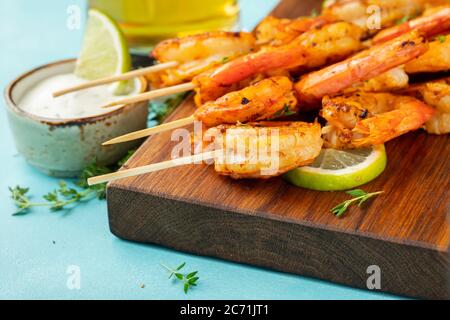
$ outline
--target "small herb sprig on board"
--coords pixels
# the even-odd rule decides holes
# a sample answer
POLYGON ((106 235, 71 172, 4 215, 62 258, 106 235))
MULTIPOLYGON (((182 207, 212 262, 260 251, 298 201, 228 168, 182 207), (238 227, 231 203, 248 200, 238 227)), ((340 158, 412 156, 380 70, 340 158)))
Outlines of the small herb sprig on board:
POLYGON ((351 205, 357 204, 360 207, 367 201, 372 198, 381 194, 385 192, 383 191, 376 192, 370 193, 368 193, 363 190, 359 189, 355 189, 355 190, 346 191, 346 193, 354 197, 341 203, 332 209, 330 211, 338 217, 342 217, 351 205))
POLYGON ((23 215, 29 213, 32 208, 37 207, 47 207, 53 211, 58 211, 72 207, 95 198, 100 199, 105 199, 106 195, 106 183, 93 186, 90 186, 86 183, 88 178, 113 172, 123 165, 131 156, 135 150, 130 150, 125 157, 116 164, 112 166, 101 166, 94 163, 85 168, 82 172, 79 179, 75 184, 78 188, 72 188, 64 181, 60 181, 57 188, 43 196, 44 201, 40 202, 31 201, 29 194, 29 188, 22 187, 18 185, 14 187, 8 187, 11 193, 11 197, 18 209, 13 215, 23 215))
POLYGON ((189 273, 186 275, 183 274, 179 271, 185 267, 186 263, 184 262, 174 269, 171 268, 163 264, 161 264, 166 270, 170 272, 169 279, 170 279, 174 276, 176 277, 175 278, 183 283, 183 289, 185 293, 186 294, 187 294, 190 288, 194 286, 197 286, 197 282, 199 279, 198 275, 197 277, 198 271, 194 271, 189 273))

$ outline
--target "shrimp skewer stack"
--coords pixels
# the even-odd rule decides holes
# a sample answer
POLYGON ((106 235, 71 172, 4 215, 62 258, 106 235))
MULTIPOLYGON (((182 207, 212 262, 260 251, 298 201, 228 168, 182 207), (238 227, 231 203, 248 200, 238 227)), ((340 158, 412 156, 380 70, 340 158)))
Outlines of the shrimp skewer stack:
MULTIPOLYGON (((335 61, 339 61, 360 49, 361 45, 360 41, 361 33, 360 28, 344 21, 324 26, 318 30, 310 30, 302 34, 289 44, 277 47, 265 48, 257 52, 242 56, 223 65, 216 69, 209 70, 193 78, 191 83, 180 85, 180 91, 175 90, 171 93, 184 91, 188 88, 197 90, 196 103, 200 105, 208 101, 212 101, 229 92, 238 90, 247 85, 249 80, 262 74, 270 74, 288 71, 297 68, 313 69, 335 61)), ((131 98, 115 101, 106 105, 105 107, 120 105, 126 103, 143 101, 162 96, 156 91, 141 94, 131 98)), ((164 96, 168 91, 163 91, 164 96)))
MULTIPOLYGON (((371 49, 364 51, 349 59, 308 75, 294 86, 301 110, 311 104, 314 108, 323 96, 335 94, 351 85, 378 75, 405 62, 413 59, 426 51, 427 47, 422 38, 415 33, 411 33, 371 49), (317 95, 310 99, 311 92, 317 95), (307 79, 313 79, 310 85, 307 79), (400 59, 396 55, 401 55, 400 59)), ((240 101, 234 97, 244 97, 241 92, 232 92, 215 103, 209 104, 203 104, 193 117, 186 119, 186 121, 180 120, 180 126, 193 122, 195 118, 212 126, 224 123, 231 123, 252 121, 256 120, 262 120, 261 115, 268 116, 267 112, 251 105, 247 106, 239 106, 241 112, 237 113, 235 109, 223 107, 231 101, 240 101), (216 108, 210 108, 213 104, 216 108), (211 111, 215 109, 215 114, 211 111), (204 113, 205 108, 208 112, 204 113), (217 112, 221 115, 216 116, 217 112)), ((170 129, 174 129, 177 124, 164 124, 157 127, 147 129, 116 138, 105 143, 109 144, 127 141, 170 129)), ((290 103, 287 110, 291 110, 290 103)), ((278 104, 278 108, 283 105, 278 104)))
MULTIPOLYGON (((216 68, 222 64, 253 51, 264 49, 268 46, 272 48, 289 44, 299 36, 304 33, 338 21, 345 21, 359 26, 362 32, 367 31, 367 15, 366 8, 371 5, 378 5, 382 7, 382 27, 390 26, 403 15, 410 16, 422 12, 426 6, 422 0, 404 1, 395 1, 373 0, 369 1, 361 0, 352 0, 328 5, 322 15, 317 17, 302 17, 292 20, 269 17, 262 21, 253 34, 245 32, 236 33, 228 32, 211 32, 163 41, 151 53, 160 64, 155 66, 133 71, 122 75, 97 80, 74 87, 55 92, 53 96, 57 96, 97 85, 130 79, 137 76, 145 75, 155 88, 174 86, 189 81, 202 72, 216 68)), ((383 31, 376 38, 376 42, 384 42, 409 31, 416 30, 430 34, 438 33, 449 28, 448 6, 443 6, 426 11, 423 17, 383 31)), ((180 88, 188 88, 186 85, 180 88)), ((434 1, 439 4, 440 0, 434 1)))
MULTIPOLYGON (((189 121, 199 120, 209 128, 201 138, 213 139, 214 151, 181 159, 179 164, 163 163, 122 171, 118 173, 92 179, 89 183, 97 183, 163 169, 201 159, 213 159, 216 172, 236 179, 245 178, 267 178, 280 175, 293 168, 311 163, 319 154, 322 146, 341 149, 366 147, 384 143, 410 131, 425 127, 428 132, 440 134, 449 132, 448 104, 450 98, 448 78, 408 87, 408 73, 447 71, 449 66, 447 36, 449 25, 448 6, 433 8, 417 19, 382 31, 373 40, 374 46, 347 58, 362 48, 361 39, 372 32, 348 22, 335 22, 341 9, 349 10, 348 4, 357 5, 372 3, 384 3, 384 0, 370 0, 364 1, 348 0, 328 5, 320 19, 310 18, 287 20, 268 18, 258 27, 256 45, 259 51, 237 56, 232 60, 186 78, 192 78, 191 83, 183 85, 197 91, 196 102, 200 106, 189 121), (329 122, 322 130, 317 122, 311 124, 300 122, 274 122, 271 118, 321 106, 320 116, 329 122), (260 158, 246 151, 255 145, 270 149, 275 142, 264 140, 274 134, 278 137, 277 144, 279 151, 277 169, 268 174, 263 173, 270 162, 268 158, 260 158), (245 146, 237 158, 243 161, 237 163, 224 158, 216 152, 224 154, 238 152, 235 141, 239 141, 245 146), (320 67, 325 67, 302 76, 294 86, 288 76, 292 73, 302 73, 320 67), (426 39, 439 34, 444 35, 436 38, 428 44, 426 39)), ((394 16, 405 14, 405 8, 416 14, 426 10, 426 2, 421 0, 391 1, 394 14, 383 11, 382 26, 393 26, 394 16)), ((111 143, 126 141, 176 127, 169 123, 170 128, 165 125, 114 139, 111 143)), ((170 83, 169 77, 162 79, 161 83, 170 83)), ((149 99, 148 95, 137 98, 149 99)), ((359 18, 353 15, 353 22, 359 18)))

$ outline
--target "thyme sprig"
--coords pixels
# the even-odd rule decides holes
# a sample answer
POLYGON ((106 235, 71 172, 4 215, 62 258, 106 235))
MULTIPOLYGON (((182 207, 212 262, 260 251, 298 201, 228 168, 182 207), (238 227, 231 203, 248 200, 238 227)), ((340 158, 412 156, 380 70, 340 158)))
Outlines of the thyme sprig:
POLYGON ((351 205, 357 204, 360 207, 366 202, 370 199, 383 193, 385 192, 383 191, 376 192, 370 193, 368 193, 363 190, 359 189, 355 189, 355 190, 346 191, 346 193, 352 196, 353 196, 353 198, 345 201, 334 207, 331 211, 334 214, 338 217, 342 217, 351 205))
POLYGON ((35 202, 31 201, 29 195, 28 197, 29 188, 24 188, 18 185, 15 187, 8 187, 11 193, 11 197, 19 209, 12 215, 22 215, 28 213, 29 210, 34 207, 48 207, 53 211, 59 211, 71 204, 84 201, 90 198, 95 194, 95 190, 91 189, 87 189, 79 191, 73 188, 68 187, 65 181, 59 181, 59 188, 58 188, 44 195, 43 198, 46 202, 35 202))
POLYGON ((69 208, 90 200, 96 198, 101 200, 106 198, 106 183, 93 186, 87 185, 87 179, 99 175, 110 173, 116 170, 124 164, 131 156, 135 150, 130 150, 125 157, 115 164, 111 166, 102 166, 94 163, 86 167, 82 172, 77 182, 75 182, 73 187, 69 187, 66 181, 60 181, 55 189, 42 196, 44 201, 40 202, 33 202, 29 194, 30 188, 18 185, 9 188, 13 200, 18 210, 12 215, 23 215, 29 213, 32 208, 37 207, 47 207, 53 211, 58 211, 69 208))
POLYGON ((175 278, 183 283, 183 289, 186 295, 188 292, 190 288, 194 286, 197 286, 197 282, 199 279, 198 275, 198 271, 194 271, 189 273, 185 275, 179 271, 185 267, 186 263, 184 262, 174 269, 171 268, 163 264, 160 264, 170 273, 169 275, 169 279, 170 279, 174 276, 176 277, 175 278))

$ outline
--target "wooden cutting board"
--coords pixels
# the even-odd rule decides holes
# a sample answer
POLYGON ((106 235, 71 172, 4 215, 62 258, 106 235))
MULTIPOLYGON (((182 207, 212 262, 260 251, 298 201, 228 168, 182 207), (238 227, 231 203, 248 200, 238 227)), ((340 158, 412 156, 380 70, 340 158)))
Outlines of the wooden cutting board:
MULTIPOLYGON (((389 162, 386 170, 379 178, 363 187, 367 191, 385 190, 385 194, 362 209, 352 208, 345 217, 339 219, 329 212, 332 207, 349 197, 343 192, 316 192, 293 187, 280 178, 263 181, 236 181, 216 175, 213 168, 205 165, 191 165, 122 180, 109 184, 107 196, 111 232, 122 239, 157 244, 183 251, 319 278, 360 288, 367 288, 367 282, 373 271, 370 266, 379 266, 382 291, 415 297, 434 298, 449 298, 450 275, 448 211, 449 179, 449 150, 448 136, 432 136, 418 130, 386 144, 389 162)), ((124 167, 130 168, 170 159, 170 154, 175 142, 171 142, 171 133, 164 133, 149 138, 124 167)), ((276 16, 290 18, 309 14, 316 1, 285 0, 273 11, 276 16)), ((189 98, 166 121, 172 121, 192 114, 195 107, 189 98)))

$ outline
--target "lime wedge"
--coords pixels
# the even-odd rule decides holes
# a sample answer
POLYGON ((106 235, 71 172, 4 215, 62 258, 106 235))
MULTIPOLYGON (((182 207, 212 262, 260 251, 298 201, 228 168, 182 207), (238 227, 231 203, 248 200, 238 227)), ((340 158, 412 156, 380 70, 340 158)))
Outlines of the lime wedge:
MULTIPOLYGON (((126 40, 119 26, 114 20, 104 13, 95 9, 91 9, 88 13, 88 19, 81 52, 77 61, 75 71, 75 75, 88 80, 92 80, 121 74, 131 69, 131 59, 126 40)), ((116 95, 122 95, 131 92, 133 89, 134 82, 130 80, 112 83, 111 88, 112 92, 116 95)))
POLYGON ((353 150, 345 150, 323 149, 320 155, 312 164, 292 170, 284 175, 285 179, 294 185, 308 189, 323 191, 335 191, 352 189, 367 183, 373 180, 383 172, 387 163, 387 158, 384 145, 379 145, 369 148, 365 148, 353 150))

